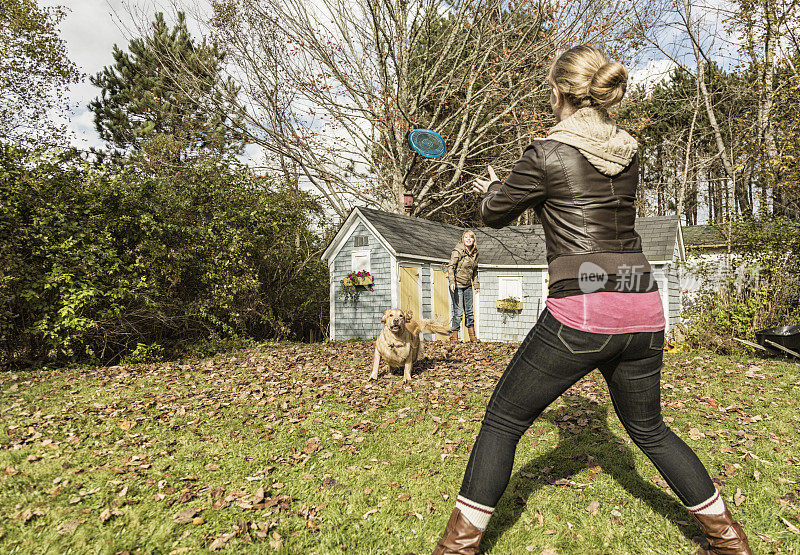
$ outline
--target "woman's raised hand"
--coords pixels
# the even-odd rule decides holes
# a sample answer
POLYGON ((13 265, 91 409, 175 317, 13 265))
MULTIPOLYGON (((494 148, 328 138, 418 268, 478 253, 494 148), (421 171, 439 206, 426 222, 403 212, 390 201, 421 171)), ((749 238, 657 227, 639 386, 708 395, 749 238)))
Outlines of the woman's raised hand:
POLYGON ((473 191, 484 194, 488 191, 488 188, 490 184, 496 181, 500 181, 497 176, 491 165, 489 165, 488 168, 489 178, 488 180, 476 178, 473 183, 473 191))

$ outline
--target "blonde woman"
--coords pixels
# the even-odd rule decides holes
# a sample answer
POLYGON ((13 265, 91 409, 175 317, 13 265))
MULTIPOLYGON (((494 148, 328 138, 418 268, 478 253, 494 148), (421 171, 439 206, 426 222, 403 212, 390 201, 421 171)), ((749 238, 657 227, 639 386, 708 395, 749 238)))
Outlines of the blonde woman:
POLYGON ((509 481, 518 440, 543 410, 582 377, 598 367, 607 382, 616 413, 633 441, 648 457, 706 534, 709 546, 698 553, 737 555, 751 554, 742 526, 734 521, 699 458, 661 419, 660 388, 665 322, 660 295, 634 226, 639 163, 637 141, 616 125, 606 109, 621 101, 626 89, 627 71, 591 46, 577 46, 560 55, 550 69, 551 105, 558 122, 543 140, 536 140, 528 147, 505 182, 499 181, 490 166, 489 180, 477 179, 474 189, 485 194, 479 209, 485 224, 498 228, 509 224, 526 209, 533 208, 541 220, 545 234, 550 283, 546 307, 508 365, 488 403, 483 422, 471 452, 456 505, 434 554, 477 552, 480 539, 496 505, 509 481))
POLYGON ((473 294, 473 287, 475 292, 479 292, 478 271, 478 252, 475 233, 468 230, 463 233, 460 241, 453 249, 448 266, 448 275, 450 292, 453 310, 450 337, 450 341, 458 341, 458 332, 461 325, 462 313, 465 319, 465 324, 471 341, 478 341, 474 327, 473 294))

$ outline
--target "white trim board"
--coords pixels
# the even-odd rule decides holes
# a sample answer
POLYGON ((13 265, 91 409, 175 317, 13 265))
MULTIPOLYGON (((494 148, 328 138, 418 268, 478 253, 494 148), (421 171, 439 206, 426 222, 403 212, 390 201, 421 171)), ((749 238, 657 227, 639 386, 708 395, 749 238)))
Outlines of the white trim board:
MULTIPOLYGON (((446 264, 449 263, 449 260, 437 258, 420 256, 421 255, 414 255, 402 253, 398 253, 397 257, 401 259, 410 259, 421 260, 425 262, 434 263, 442 263, 446 264)), ((409 262, 409 264, 420 264, 420 262, 409 262)))
POLYGON ((399 308, 399 300, 400 296, 399 289, 399 266, 396 257, 390 255, 390 285, 391 307, 394 308, 399 308))
POLYGON ((497 265, 483 264, 479 263, 478 266, 479 269, 548 269, 548 264, 538 265, 497 265))
POLYGON ((329 318, 330 318, 329 327, 329 337, 331 341, 335 340, 335 324, 336 302, 335 304, 336 296, 336 284, 333 277, 334 275, 333 259, 328 260, 330 287, 329 318))
POLYGON ((680 262, 685 262, 686 258, 685 253, 685 247, 682 230, 682 226, 679 221, 677 233, 677 240, 679 247, 680 262))
POLYGON ((549 289, 549 280, 549 272, 542 272, 540 276, 540 304, 538 310, 537 319, 546 306, 546 302, 547 296, 549 289))
MULTIPOLYGON (((423 294, 423 286, 422 271, 423 267, 421 264, 418 270, 418 307, 417 316, 420 320, 424 318, 423 309, 424 305, 423 294)), ((420 341, 424 341, 424 335, 426 334, 420 333, 420 341)))

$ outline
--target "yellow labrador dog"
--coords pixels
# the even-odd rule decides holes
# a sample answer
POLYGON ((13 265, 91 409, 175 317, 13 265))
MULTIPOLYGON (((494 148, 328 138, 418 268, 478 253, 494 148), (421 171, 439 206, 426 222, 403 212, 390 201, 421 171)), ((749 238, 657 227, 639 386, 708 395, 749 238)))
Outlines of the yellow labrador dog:
POLYGON ((414 362, 423 357, 423 349, 420 339, 420 333, 435 333, 447 335, 450 331, 448 323, 438 320, 416 320, 413 316, 413 311, 403 311, 399 309, 387 309, 381 319, 384 326, 376 341, 373 366, 370 380, 377 380, 381 358, 389 364, 390 368, 397 367, 404 367, 403 381, 411 381, 411 370, 414 362))

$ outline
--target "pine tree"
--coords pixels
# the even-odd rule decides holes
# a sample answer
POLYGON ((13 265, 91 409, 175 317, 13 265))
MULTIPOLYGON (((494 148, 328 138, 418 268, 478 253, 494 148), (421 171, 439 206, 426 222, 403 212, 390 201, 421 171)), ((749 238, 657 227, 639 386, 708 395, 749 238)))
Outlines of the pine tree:
POLYGON ((157 13, 149 35, 131 40, 126 53, 115 45, 113 53, 115 63, 90 78, 92 83, 102 89, 102 95, 91 102, 88 107, 95 113, 95 125, 101 137, 123 151, 142 151, 152 159, 157 156, 171 163, 180 163, 205 155, 233 156, 240 153, 243 147, 240 112, 234 107, 238 88, 230 79, 221 76, 225 54, 217 45, 206 40, 197 43, 191 36, 183 13, 179 13, 176 25, 169 30, 162 13, 157 13))

